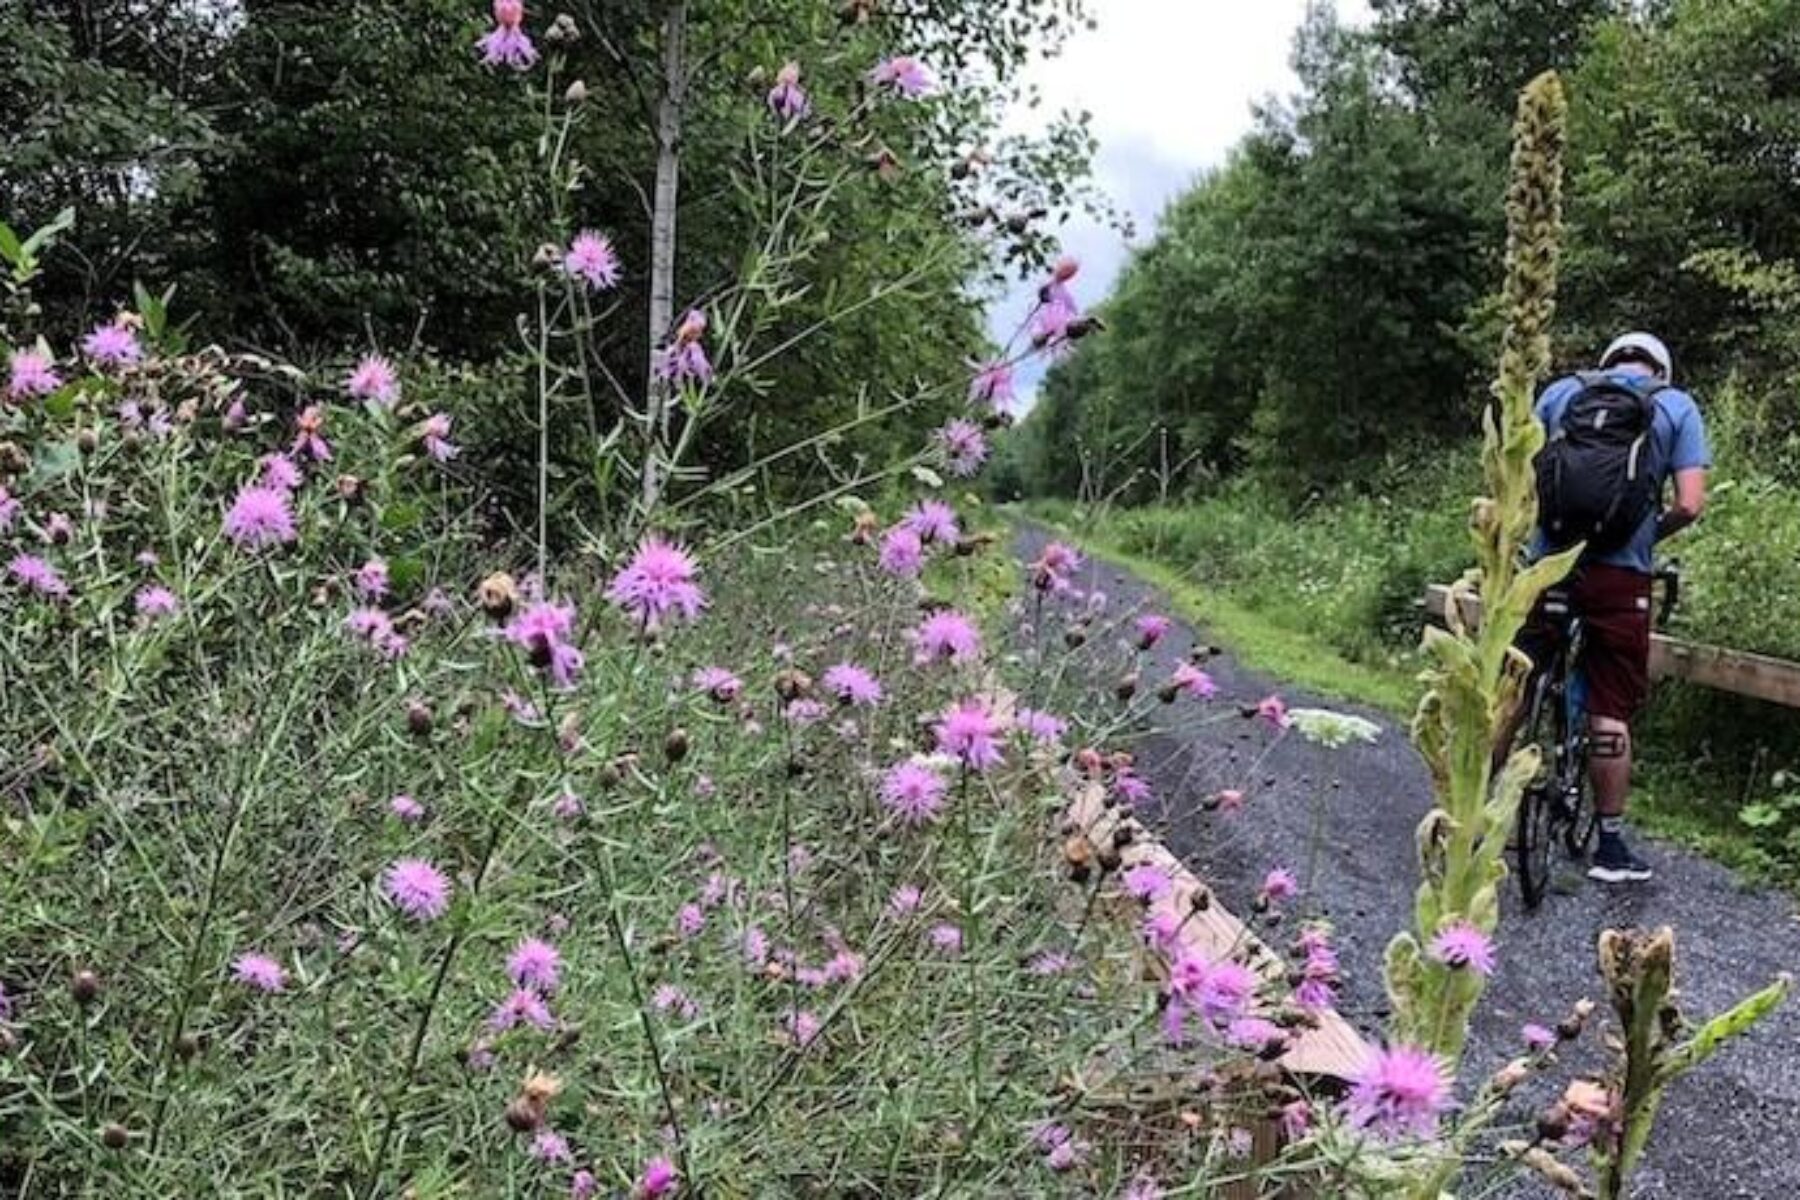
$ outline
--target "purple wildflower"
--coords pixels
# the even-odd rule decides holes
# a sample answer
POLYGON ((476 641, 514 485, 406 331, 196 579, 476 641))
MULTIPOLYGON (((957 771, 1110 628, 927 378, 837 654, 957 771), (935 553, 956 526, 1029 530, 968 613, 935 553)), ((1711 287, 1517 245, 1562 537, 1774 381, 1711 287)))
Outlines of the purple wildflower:
POLYGON ((21 400, 50 394, 62 385, 62 380, 56 372, 51 357, 34 350, 17 350, 10 357, 10 374, 7 394, 12 398, 21 400))
POLYGON ((22 504, 10 494, 4 485, 0 485, 0 533, 10 532, 23 508, 22 504))
POLYGON ((806 116, 810 109, 810 103, 806 93, 799 83, 801 71, 798 64, 790 61, 783 66, 777 74, 775 86, 768 92, 767 103, 771 111, 783 121, 792 121, 806 116))
POLYGON ((573 605, 559 605, 545 600, 527 606, 512 618, 502 630, 502 637, 523 649, 532 665, 548 671, 556 686, 566 688, 571 686, 585 663, 585 657, 579 649, 567 640, 574 631, 575 611, 573 605))
POLYGON ((978 367, 970 385, 969 400, 972 405, 986 406, 996 413, 1006 413, 1015 398, 1013 366, 1004 361, 994 361, 978 367))
POLYGON ((540 1162, 555 1164, 565 1164, 572 1161, 572 1154, 566 1138, 561 1134, 549 1129, 542 1129, 537 1132, 532 1141, 528 1152, 532 1158, 540 1162))
POLYGON ((1166 895, 1173 886, 1169 874, 1160 867, 1150 863, 1140 863, 1125 871, 1122 877, 1122 882, 1127 894, 1141 901, 1152 902, 1166 895))
POLYGON ((683 938, 691 938, 702 932, 706 924, 706 914, 699 904, 690 902, 685 904, 678 910, 676 922, 678 931, 683 938))
POLYGON ((263 485, 246 485, 238 493, 224 520, 223 531, 239 548, 253 551, 293 542, 298 536, 287 492, 263 485))
POLYGON ((651 1159, 645 1165, 637 1186, 640 1194, 649 1200, 671 1194, 678 1183, 678 1174, 674 1165, 667 1158, 659 1156, 651 1159))
POLYGON ((1053 745, 1061 741, 1067 730, 1066 722, 1048 713, 1030 709, 1019 709, 1016 715, 1016 727, 1033 740, 1043 745, 1053 745))
POLYGON ((391 586, 388 564, 380 558, 370 558, 353 575, 352 584, 357 593, 366 599, 379 600, 389 593, 391 586))
POLYGON ((910 635, 915 647, 914 662, 920 666, 936 662, 966 663, 977 658, 981 651, 981 637, 973 621, 954 610, 940 610, 926 617, 910 635))
POLYGON ((947 467, 952 475, 965 478, 975 475, 989 456, 989 448, 982 429, 972 422, 960 418, 952 420, 938 430, 934 436, 945 457, 947 467))
POLYGON ((1293 897, 1298 891, 1298 880, 1292 871, 1284 867, 1277 867, 1270 870, 1266 875, 1261 888, 1261 895, 1273 902, 1279 902, 1293 897))
POLYGON ((1169 686, 1178 693, 1202 700, 1211 698, 1217 694, 1217 684, 1208 673, 1188 662, 1178 664, 1171 677, 1169 686))
POLYGON ((997 739, 1003 732, 1002 724, 979 699, 970 698, 946 710, 933 728, 938 749, 957 758, 968 769, 984 771, 1003 762, 997 739))
POLYGON ((664 983, 659 985, 652 991, 651 1006, 659 1012, 674 1012, 689 1021, 698 1015, 699 1006, 682 988, 672 984, 664 983))
POLYGON ((963 932, 956 924, 944 922, 933 926, 928 934, 929 941, 934 948, 946 954, 959 954, 963 945, 963 932))
POLYGON ((866 707, 878 704, 883 696, 883 690, 879 682, 871 672, 852 663, 846 662, 829 667, 824 673, 822 678, 823 686, 845 704, 866 707))
POLYGON ((1138 649, 1147 651, 1154 647, 1172 629, 1172 623, 1169 618, 1156 614, 1143 614, 1136 619, 1135 626, 1138 636, 1138 649))
POLYGON ((1469 969, 1484 977, 1492 975, 1496 962, 1492 940, 1486 933, 1467 921, 1458 921, 1440 930, 1432 940, 1429 947, 1431 958, 1454 969, 1469 969))
POLYGON ((541 1031, 547 1031, 555 1027, 555 1020, 545 1000, 538 992, 525 988, 517 988, 493 1010, 488 1019, 488 1027, 496 1032, 505 1032, 523 1025, 528 1025, 541 1031))
POLYGON ((407 794, 397 794, 389 800, 389 811, 398 819, 404 822, 414 823, 424 818, 425 809, 415 798, 407 794))
POLYGON ((960 528, 954 511, 949 504, 937 500, 926 500, 919 503, 902 518, 901 525, 915 533, 922 543, 936 543, 954 545, 960 538, 960 528))
POLYGON ((507 974, 518 987, 530 989, 542 993, 555 991, 560 981, 561 955, 555 946, 536 938, 526 938, 517 945, 508 957, 506 965, 507 974))
POLYGON ((896 765, 887 772, 882 782, 880 792, 883 803, 902 823, 917 826, 933 821, 940 814, 947 791, 947 784, 943 777, 923 763, 909 760, 896 765))
POLYGON ((383 408, 392 408, 400 399, 400 387, 396 371, 391 362, 384 356, 371 353, 361 358, 343 382, 350 397, 383 408))
POLYGON ((305 480, 300 469, 291 458, 284 454, 272 453, 259 458, 257 477, 258 485, 286 493, 296 491, 305 480))
POLYGON ((233 976, 239 983, 266 993, 280 992, 285 988, 287 976, 283 967, 273 958, 257 953, 245 953, 234 960, 232 967, 233 976))
POLYGON ((441 412, 432 414, 419 427, 419 436, 428 457, 439 464, 448 462, 460 454, 462 447, 449 440, 453 419, 450 415, 441 412))
POLYGON ((1286 730, 1290 723, 1286 704, 1280 696, 1272 695, 1260 700, 1256 707, 1256 715, 1266 721, 1277 729, 1286 730))
POLYGON ((130 323, 123 318, 111 323, 97 326, 86 335, 82 342, 82 352, 95 364, 104 367, 124 367, 138 363, 142 357, 142 348, 130 323))
POLYGON ((696 581, 699 569, 686 549, 651 535, 641 541, 629 562, 611 581, 606 594, 613 603, 631 615, 645 630, 656 630, 670 617, 692 622, 707 603, 696 581))
POLYGON ((55 599, 65 597, 69 594, 69 586, 56 569, 47 561, 35 555, 22 553, 15 556, 8 565, 8 573, 21 584, 42 596, 55 599))
POLYGON ((896 916, 907 916, 917 911, 924 899, 920 888, 912 884, 904 884, 895 888, 889 899, 889 908, 896 916))
POLYGON ((879 564, 884 571, 899 578, 915 578, 923 568, 923 549, 920 537, 911 529, 904 526, 898 526, 883 533, 879 553, 879 564))
POLYGON ((492 9, 496 27, 478 40, 477 47, 482 53, 482 63, 492 66, 504 65, 519 70, 529 69, 537 60, 538 53, 530 38, 521 29, 524 14, 522 0, 494 0, 492 9))
POLYGON ((870 73, 869 79, 875 86, 888 88, 903 98, 915 99, 924 95, 935 86, 935 79, 929 70, 914 57, 903 55, 887 59, 878 64, 870 73))
POLYGON ((731 703, 742 692, 743 684, 740 678, 725 668, 714 666, 696 670, 691 678, 693 686, 721 704, 731 703))
POLYGON ((1558 1040, 1554 1031, 1540 1024, 1528 1023, 1521 1029, 1521 1035, 1527 1047, 1534 1052, 1541 1053, 1553 1047, 1558 1040))
POLYGON ((423 922, 440 918, 448 910, 451 888, 449 880, 430 862, 420 859, 401 859, 390 865, 384 875, 384 888, 390 900, 412 919, 423 922))
POLYGON ((562 266, 564 273, 585 283, 590 291, 603 291, 615 287, 619 280, 621 267, 616 251, 608 238, 594 230, 583 230, 575 236, 563 257, 562 266))
POLYGON ((712 380, 714 372, 701 343, 707 324, 705 315, 698 310, 689 310, 677 330, 675 342, 658 352, 655 364, 655 374, 659 378, 677 385, 688 383, 704 386, 712 380))
POLYGON ((320 405, 311 405, 302 410, 296 420, 296 437, 289 450, 290 457, 298 458, 309 458, 316 462, 324 462, 332 460, 332 449, 322 434, 326 416, 320 405))
POLYGON ((137 614, 146 619, 156 619, 175 615, 179 609, 179 603, 174 593, 167 588, 160 585, 148 585, 137 592, 134 596, 134 607, 137 614))
POLYGON ((1373 1053, 1355 1082, 1345 1108, 1351 1125, 1372 1131, 1382 1138, 1394 1139, 1411 1136, 1423 1139, 1435 1135, 1439 1116, 1450 1106, 1450 1089, 1443 1064, 1427 1050, 1407 1046, 1396 1046, 1373 1053))

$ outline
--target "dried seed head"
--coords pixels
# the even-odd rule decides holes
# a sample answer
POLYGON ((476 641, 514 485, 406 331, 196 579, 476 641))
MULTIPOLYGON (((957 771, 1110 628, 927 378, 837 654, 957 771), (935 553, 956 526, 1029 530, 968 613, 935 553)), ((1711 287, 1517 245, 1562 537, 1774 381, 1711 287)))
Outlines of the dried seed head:
POLYGON ((421 738, 429 736, 433 729, 434 719, 431 708, 421 701, 415 699, 407 701, 406 710, 406 721, 408 729, 413 735, 421 738))
POLYGON ((478 604, 489 617, 497 621, 507 619, 515 609, 519 594, 516 582, 511 575, 505 572, 494 572, 481 581, 477 588, 478 604))
POLYGON ((792 702, 810 694, 814 681, 805 673, 795 668, 788 668, 778 673, 774 681, 777 694, 784 702, 792 702))
POLYGON ((1563 1102, 1558 1101, 1542 1112, 1537 1119, 1536 1126, 1538 1138, 1543 1141, 1554 1142, 1561 1142, 1568 1134, 1571 1122, 1571 1112, 1563 1102))
POLYGON ((508 1126, 517 1133, 524 1133, 534 1131, 542 1124, 545 1114, 542 1106, 523 1096, 515 1098, 508 1103, 504 1111, 504 1117, 508 1126))
POLYGON ((338 475, 335 481, 335 488, 340 498, 348 503, 358 503, 366 497, 366 484, 360 477, 347 473, 338 475))
POLYGON ((121 1150, 127 1147, 130 1139, 129 1132, 124 1125, 114 1122, 105 1125, 101 1131, 100 1138, 103 1146, 111 1150, 121 1150))
POLYGON ((564 102, 570 106, 577 106, 585 102, 588 97, 588 88, 582 80, 577 79, 571 82, 564 92, 564 102))
POLYGON ((1159 701, 1166 705, 1173 704, 1180 694, 1177 686, 1172 684, 1165 684, 1157 693, 1159 701))
POLYGON ((681 762, 687 755, 690 749, 690 739, 686 729, 677 726, 667 734, 664 741, 664 751, 667 761, 672 764, 681 762))
POLYGON ((1063 639, 1066 646, 1072 649, 1081 647, 1087 639, 1086 631, 1077 626, 1071 626, 1064 631, 1063 639))
POLYGON ((0 476, 21 475, 29 471, 31 467, 31 460, 28 454, 12 441, 0 441, 0 476))
POLYGON ((1131 672, 1120 679, 1115 686, 1115 695, 1121 701, 1130 701, 1136 694, 1139 684, 1139 675, 1135 672, 1131 672))

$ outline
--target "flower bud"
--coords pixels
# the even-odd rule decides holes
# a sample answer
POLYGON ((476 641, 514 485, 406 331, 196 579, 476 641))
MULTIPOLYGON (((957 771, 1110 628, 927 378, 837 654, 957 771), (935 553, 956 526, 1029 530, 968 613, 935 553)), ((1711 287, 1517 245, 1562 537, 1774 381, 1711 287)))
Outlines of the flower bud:
POLYGON ((684 728, 676 727, 666 735, 664 743, 665 757, 670 764, 678 763, 685 759, 690 749, 690 741, 688 733, 684 728))
POLYGON ((1115 695, 1121 702, 1128 702, 1135 696, 1139 685, 1139 676, 1135 671, 1121 678, 1114 687, 1115 695))
POLYGON ((1078 834, 1067 839, 1063 847, 1063 855, 1070 879, 1078 883, 1085 883, 1089 877, 1093 858, 1093 847, 1091 842, 1084 836, 1078 834))
POLYGON ((521 1096, 515 1098, 508 1103, 504 1111, 505 1122, 514 1132, 523 1133, 534 1131, 541 1125, 544 1114, 542 1108, 525 1097, 521 1096))
POLYGON ((114 1122, 105 1125, 101 1131, 100 1138, 102 1145, 108 1149, 117 1151, 125 1149, 129 1142, 129 1133, 124 1125, 114 1122))
POLYGON ((407 701, 406 710, 406 721, 408 729, 415 737, 426 737, 433 731, 434 719, 432 709, 421 701, 415 699, 407 701))
POLYGON ((1559 1100, 1539 1115, 1536 1125, 1537 1136, 1541 1141, 1560 1142, 1568 1135, 1571 1121, 1571 1112, 1564 1103, 1559 1100))
POLYGON ((569 13, 558 13, 545 34, 547 44, 559 46, 573 45, 580 40, 581 34, 574 18, 569 13))
POLYGON ((585 102, 588 97, 588 88, 582 80, 577 79, 571 82, 564 92, 564 102, 570 106, 577 106, 585 102))
POLYGON ((84 1006, 90 1004, 99 996, 101 989, 101 982, 97 974, 90 970, 83 969, 76 972, 71 978, 70 991, 72 998, 79 1004, 84 1006))
POLYGON ((23 475, 31 469, 31 459, 16 443, 9 441, 0 441, 0 476, 23 475))
POLYGON ((77 432, 76 441, 79 451, 84 454, 91 454, 98 448, 99 440, 97 431, 91 427, 84 427, 77 432))
POLYGON ((1086 632, 1077 626, 1071 626, 1065 630, 1063 638, 1065 645, 1071 649, 1078 648, 1084 644, 1087 639, 1086 632))
POLYGON ((340 498, 346 502, 354 504, 363 500, 366 495, 366 484, 360 477, 347 473, 338 475, 335 481, 335 488, 340 498))
POLYGON ((517 585, 512 576, 504 572, 494 572, 481 581, 477 588, 477 600, 479 605, 490 618, 497 621, 506 619, 514 611, 519 595, 517 585))

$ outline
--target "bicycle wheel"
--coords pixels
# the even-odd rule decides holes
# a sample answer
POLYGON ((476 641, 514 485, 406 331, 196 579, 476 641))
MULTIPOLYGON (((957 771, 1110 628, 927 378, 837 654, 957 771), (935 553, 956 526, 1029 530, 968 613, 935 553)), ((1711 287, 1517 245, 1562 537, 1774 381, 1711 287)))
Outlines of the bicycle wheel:
POLYGON ((1522 893, 1528 909, 1539 906, 1548 888, 1552 873, 1552 849, 1565 823, 1558 788, 1558 747, 1562 745, 1565 723, 1561 691, 1552 684, 1553 671, 1544 673, 1533 687, 1528 718, 1519 735, 1525 743, 1538 745, 1543 757, 1538 773, 1522 794, 1517 818, 1516 859, 1522 893))
POLYGON ((1565 798, 1564 805, 1563 839, 1566 851, 1571 858, 1583 859, 1590 853, 1598 830, 1599 818, 1588 773, 1588 749, 1585 734, 1577 730, 1565 743, 1558 783, 1565 798))

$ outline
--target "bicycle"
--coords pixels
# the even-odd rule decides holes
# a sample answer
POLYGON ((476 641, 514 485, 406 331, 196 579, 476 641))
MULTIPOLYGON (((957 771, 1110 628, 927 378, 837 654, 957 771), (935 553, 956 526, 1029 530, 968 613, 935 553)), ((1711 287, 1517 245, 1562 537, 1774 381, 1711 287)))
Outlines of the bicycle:
MULTIPOLYGON (((1528 909, 1539 907, 1551 881, 1553 848, 1559 840, 1570 859, 1583 860, 1590 852, 1600 823, 1592 795, 1588 766, 1589 742, 1585 703, 1585 682, 1579 668, 1584 632, 1580 615, 1571 611, 1565 586, 1551 588, 1543 597, 1547 614, 1565 624, 1549 662, 1535 669, 1528 687, 1528 714, 1516 737, 1539 746, 1542 756, 1539 774, 1524 788, 1517 817, 1515 852, 1522 894, 1528 909)), ((1679 562, 1671 562, 1654 571, 1653 584, 1661 583, 1664 595, 1654 623, 1666 626, 1680 600, 1681 576, 1679 562)))

